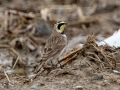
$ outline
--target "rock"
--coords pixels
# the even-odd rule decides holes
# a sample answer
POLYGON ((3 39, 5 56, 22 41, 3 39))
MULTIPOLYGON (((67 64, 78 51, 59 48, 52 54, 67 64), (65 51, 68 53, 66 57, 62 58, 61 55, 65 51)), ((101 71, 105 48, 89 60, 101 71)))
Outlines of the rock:
POLYGON ((34 89, 38 88, 37 87, 36 85, 33 85, 29 88, 34 89))
POLYGON ((83 86, 75 86, 75 88, 74 86, 75 90, 83 90, 83 86))
POLYGON ((103 79, 103 75, 95 75, 90 79, 93 80, 98 80, 103 79))
POLYGON ((42 19, 40 18, 42 17, 38 17, 36 20, 36 35, 50 35, 52 32, 52 30, 48 22, 47 22, 42 19))
POLYGON ((114 73, 120 75, 120 72, 116 70, 113 70, 114 73))

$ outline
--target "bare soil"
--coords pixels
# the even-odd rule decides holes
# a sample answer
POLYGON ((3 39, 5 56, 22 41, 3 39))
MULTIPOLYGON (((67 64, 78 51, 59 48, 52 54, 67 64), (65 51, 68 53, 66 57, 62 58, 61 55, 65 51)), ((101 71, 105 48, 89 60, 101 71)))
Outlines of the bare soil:
POLYGON ((111 35, 120 28, 120 0, 65 0, 67 1, 61 0, 0 0, 0 90, 120 90, 120 49, 118 48, 106 46, 98 46, 95 42, 103 40, 111 35), (68 38, 68 42, 69 46, 64 56, 61 60, 61 64, 65 67, 53 69, 51 72, 46 74, 46 71, 39 75, 32 81, 26 81, 30 78, 26 77, 36 68, 35 64, 38 63, 41 57, 41 51, 50 35, 52 31, 53 26, 57 21, 61 19, 67 21, 68 25, 65 32, 68 38), (12 72, 7 72, 6 68, 13 68, 12 72), (76 46, 81 43, 85 45, 81 48, 76 46), (64 11, 61 11, 64 6, 62 5, 67 5, 64 11), (46 15, 45 10, 49 11, 46 15), (40 28, 44 28, 43 31, 39 29, 40 28), (43 9, 43 14, 40 13, 43 9), (47 20, 45 22, 44 16, 47 20))

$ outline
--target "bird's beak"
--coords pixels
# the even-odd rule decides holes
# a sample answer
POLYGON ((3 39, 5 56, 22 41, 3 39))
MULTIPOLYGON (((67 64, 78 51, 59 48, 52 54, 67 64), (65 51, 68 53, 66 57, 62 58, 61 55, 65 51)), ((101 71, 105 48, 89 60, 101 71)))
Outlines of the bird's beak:
POLYGON ((67 25, 66 21, 64 24, 67 25))
POLYGON ((67 25, 67 23, 65 22, 61 22, 62 24, 67 25))

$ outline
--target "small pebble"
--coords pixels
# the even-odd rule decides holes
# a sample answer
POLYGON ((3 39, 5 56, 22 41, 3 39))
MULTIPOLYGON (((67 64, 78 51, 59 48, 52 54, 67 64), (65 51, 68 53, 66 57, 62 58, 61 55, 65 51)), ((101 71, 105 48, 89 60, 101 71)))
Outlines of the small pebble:
POLYGON ((32 85, 31 88, 32 89, 36 89, 37 86, 36 85, 32 85))
POLYGON ((114 73, 120 75, 120 72, 116 70, 113 70, 114 73))
POLYGON ((103 79, 103 75, 96 75, 92 77, 91 80, 98 80, 103 79))
POLYGON ((74 86, 75 90, 83 90, 83 86, 75 86, 75 88, 74 86))

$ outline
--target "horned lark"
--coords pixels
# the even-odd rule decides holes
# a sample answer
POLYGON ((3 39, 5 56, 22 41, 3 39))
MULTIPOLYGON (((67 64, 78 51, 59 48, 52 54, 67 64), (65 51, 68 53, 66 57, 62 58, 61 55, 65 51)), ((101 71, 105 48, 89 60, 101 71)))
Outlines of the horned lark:
MULTIPOLYGON (((64 30, 67 23, 62 21, 58 21, 60 22, 57 22, 54 26, 52 34, 46 43, 46 44, 43 51, 42 62, 47 62, 52 61, 53 65, 57 60, 58 58, 59 60, 60 54, 61 56, 63 52, 64 52, 66 44, 67 44, 67 37, 64 33, 64 30)), ((35 72, 35 73, 39 72, 40 69, 44 63, 42 63, 37 69, 35 72)))

